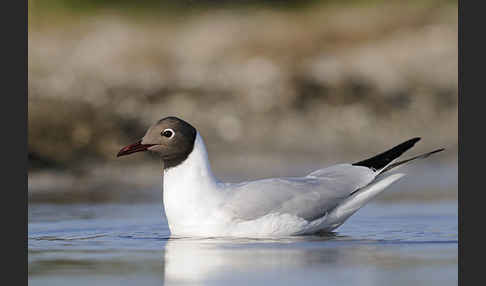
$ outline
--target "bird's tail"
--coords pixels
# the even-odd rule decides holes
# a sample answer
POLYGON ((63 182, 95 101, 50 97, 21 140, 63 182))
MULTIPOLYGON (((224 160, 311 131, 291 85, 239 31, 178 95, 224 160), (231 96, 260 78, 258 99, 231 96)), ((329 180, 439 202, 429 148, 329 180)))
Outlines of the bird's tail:
POLYGON ((383 175, 384 173, 415 160, 426 158, 432 154, 440 152, 444 150, 443 148, 415 156, 411 158, 393 163, 392 162, 415 144, 421 138, 413 138, 391 149, 373 157, 354 164, 352 165, 364 166, 376 171, 375 179, 368 185, 354 192, 345 200, 329 213, 327 221, 330 223, 330 230, 336 228, 349 218, 353 214, 387 188, 405 175, 401 173, 383 175))
POLYGON ((384 173, 400 166, 403 166, 409 163, 414 160, 418 159, 422 159, 426 158, 435 153, 442 152, 440 151, 446 150, 443 148, 441 148, 436 150, 422 154, 418 155, 408 159, 389 164, 384 168, 380 170, 378 175, 380 175, 384 173))
POLYGON ((371 169, 379 175, 392 169, 410 162, 416 159, 421 159, 426 158, 431 155, 445 150, 446 149, 442 148, 429 152, 415 156, 411 158, 393 163, 395 160, 408 150, 414 146, 414 144, 422 139, 419 137, 415 137, 404 142, 384 152, 370 158, 363 160, 359 162, 353 163, 353 165, 366 167, 371 169))
POLYGON ((404 176, 406 174, 397 173, 386 177, 380 180, 376 180, 371 183, 365 187, 356 192, 345 200, 330 212, 328 215, 327 221, 331 226, 329 230, 335 229, 347 220, 350 216, 392 184, 404 176))

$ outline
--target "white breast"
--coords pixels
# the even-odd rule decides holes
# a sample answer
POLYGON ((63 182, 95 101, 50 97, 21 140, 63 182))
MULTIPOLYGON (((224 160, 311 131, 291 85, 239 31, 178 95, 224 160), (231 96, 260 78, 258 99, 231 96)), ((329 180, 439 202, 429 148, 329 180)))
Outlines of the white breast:
POLYGON ((211 171, 205 146, 202 138, 198 133, 196 137, 193 150, 188 157, 179 165, 169 169, 164 172, 163 192, 164 206, 171 233, 179 235, 188 234, 195 232, 208 231, 208 224, 213 224, 215 212, 224 200, 224 189, 219 187, 220 184, 211 171))

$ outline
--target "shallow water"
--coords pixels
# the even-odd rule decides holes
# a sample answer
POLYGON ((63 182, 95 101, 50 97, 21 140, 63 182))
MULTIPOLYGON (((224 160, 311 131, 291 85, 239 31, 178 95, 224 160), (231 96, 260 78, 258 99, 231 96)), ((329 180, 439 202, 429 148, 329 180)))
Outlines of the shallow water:
POLYGON ((219 239, 169 238, 169 232, 160 203, 144 204, 53 205, 45 204, 29 204, 28 247, 29 285, 94 285, 159 285, 163 284, 246 285, 378 285, 457 285, 458 243, 457 204, 455 200, 431 204, 403 203, 372 203, 364 207, 333 233, 327 236, 288 237, 277 239, 219 239))

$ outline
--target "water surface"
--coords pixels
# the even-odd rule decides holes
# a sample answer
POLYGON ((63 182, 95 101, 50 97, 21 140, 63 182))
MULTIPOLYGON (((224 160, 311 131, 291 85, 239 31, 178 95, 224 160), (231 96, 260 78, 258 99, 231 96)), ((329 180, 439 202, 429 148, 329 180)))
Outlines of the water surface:
POLYGON ((175 284, 236 285, 458 285, 457 265, 458 261, 457 201, 446 201, 439 203, 422 204, 414 203, 371 203, 359 211, 332 234, 325 236, 288 237, 276 239, 228 239, 214 238, 202 239, 175 237, 170 238, 168 227, 160 203, 146 204, 125 204, 69 205, 31 204, 29 208, 28 245, 29 285, 95 285, 171 285, 175 284))

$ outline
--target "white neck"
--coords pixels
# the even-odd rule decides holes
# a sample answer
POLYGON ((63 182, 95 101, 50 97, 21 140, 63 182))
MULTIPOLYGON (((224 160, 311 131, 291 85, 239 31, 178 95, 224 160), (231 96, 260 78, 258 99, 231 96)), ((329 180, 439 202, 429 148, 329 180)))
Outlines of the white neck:
POLYGON ((163 192, 164 206, 170 229, 174 233, 181 229, 187 228, 199 221, 200 223, 202 217, 207 217, 218 205, 221 201, 222 194, 218 186, 219 181, 214 176, 211 170, 206 149, 202 137, 197 133, 193 149, 187 158, 180 164, 164 171, 163 186, 163 192))

